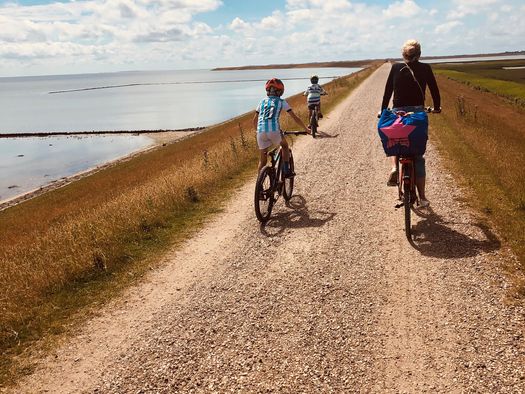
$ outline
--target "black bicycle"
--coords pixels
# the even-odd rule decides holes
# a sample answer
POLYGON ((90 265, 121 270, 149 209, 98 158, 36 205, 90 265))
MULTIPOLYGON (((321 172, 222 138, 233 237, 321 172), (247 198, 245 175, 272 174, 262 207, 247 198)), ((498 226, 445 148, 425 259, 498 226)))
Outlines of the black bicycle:
POLYGON ((399 208, 404 206, 405 228, 406 238, 411 241, 411 210, 414 204, 418 204, 418 198, 416 190, 414 157, 408 156, 400 156, 396 164, 397 173, 400 174, 397 182, 398 186, 399 200, 402 202, 394 207, 399 208), (399 165, 401 162, 401 172, 399 172, 399 165))
POLYGON ((311 108, 311 113, 309 121, 310 123, 311 133, 313 138, 316 138, 317 131, 319 124, 319 109, 318 105, 312 105, 311 108))
MULTIPOLYGON (((280 146, 268 151, 269 163, 262 168, 258 176, 255 189, 254 202, 255 211, 257 219, 262 223, 267 222, 270 217, 273 207, 281 194, 286 202, 291 199, 293 193, 294 181, 294 177, 285 178, 283 174, 284 168, 284 161, 282 158, 282 149, 280 146)), ((294 172, 294 162, 291 148, 289 148, 289 161, 290 171, 294 172)), ((303 131, 288 131, 282 133, 285 135, 306 135, 307 133, 303 131)))

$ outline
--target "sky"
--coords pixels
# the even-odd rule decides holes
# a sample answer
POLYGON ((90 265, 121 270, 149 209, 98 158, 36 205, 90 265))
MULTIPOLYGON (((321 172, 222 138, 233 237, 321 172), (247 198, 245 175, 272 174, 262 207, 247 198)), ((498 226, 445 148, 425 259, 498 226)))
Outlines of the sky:
POLYGON ((521 0, 375 0, 368 1, 332 0, 64 0, 0 0, 0 76, 64 74, 137 70, 195 69, 242 65, 308 62, 398 57, 404 41, 413 37, 421 42, 423 56, 486 53, 525 50, 525 2, 521 0))

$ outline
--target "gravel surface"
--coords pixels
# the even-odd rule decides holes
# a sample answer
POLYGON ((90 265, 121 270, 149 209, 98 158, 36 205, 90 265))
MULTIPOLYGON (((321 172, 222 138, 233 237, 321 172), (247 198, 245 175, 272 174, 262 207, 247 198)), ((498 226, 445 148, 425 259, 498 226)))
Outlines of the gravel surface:
POLYGON ((450 175, 445 172, 432 145, 427 155, 428 193, 433 208, 414 218, 415 243, 411 246, 404 236, 402 211, 395 209, 397 189, 385 187, 389 164, 382 151, 375 127, 375 110, 379 107, 389 67, 385 64, 321 123, 321 139, 303 138, 293 146, 297 172, 295 195, 288 207, 279 199, 270 222, 262 228, 256 221, 252 206, 253 184, 238 189, 225 211, 182 248, 166 256, 166 265, 119 300, 115 300, 76 337, 39 362, 36 372, 22 381, 16 392, 165 393, 260 392, 303 393, 390 392, 395 393, 448 392, 525 393, 524 306, 506 301, 510 285, 501 267, 513 257, 503 248, 496 235, 470 212, 450 175))

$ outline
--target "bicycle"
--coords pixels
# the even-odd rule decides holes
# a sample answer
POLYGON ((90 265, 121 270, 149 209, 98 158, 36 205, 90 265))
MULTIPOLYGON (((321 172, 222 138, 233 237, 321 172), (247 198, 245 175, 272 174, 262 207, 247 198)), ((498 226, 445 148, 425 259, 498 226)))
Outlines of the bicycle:
MULTIPOLYGON (((283 171, 282 149, 279 145, 267 153, 270 160, 268 164, 262 168, 257 178, 255 189, 254 200, 255 213, 257 218, 262 224, 269 220, 273 207, 281 194, 286 202, 291 199, 293 193, 294 181, 294 177, 284 178, 283 171)), ((294 164, 292 151, 289 147, 289 161, 290 171, 294 172, 294 164)), ((286 131, 282 135, 306 135, 307 133, 303 131, 286 131)))
POLYGON ((409 241, 412 239, 411 232, 411 210, 414 204, 419 204, 418 196, 416 190, 414 158, 411 156, 400 156, 396 163, 396 169, 399 175, 397 183, 398 185, 399 200, 402 202, 394 207, 397 208, 404 207, 405 225, 405 232, 406 236, 409 241), (399 172, 399 163, 401 163, 401 172, 399 172))
MULTIPOLYGON (((405 233, 408 240, 412 242, 411 223, 411 211, 415 205, 419 205, 419 201, 416 184, 416 178, 414 158, 413 156, 405 155, 400 155, 396 161, 396 169, 398 176, 397 182, 400 204, 395 205, 396 209, 404 207, 405 229, 405 233), (401 162, 401 171, 399 171, 399 165, 401 162)), ((426 107, 425 110, 428 113, 440 113, 442 109, 435 110, 431 107, 426 107)))
POLYGON ((309 121, 310 123, 310 127, 312 135, 312 138, 316 138, 317 129, 319 124, 318 122, 319 120, 319 109, 318 105, 311 105, 310 107, 311 113, 309 121))

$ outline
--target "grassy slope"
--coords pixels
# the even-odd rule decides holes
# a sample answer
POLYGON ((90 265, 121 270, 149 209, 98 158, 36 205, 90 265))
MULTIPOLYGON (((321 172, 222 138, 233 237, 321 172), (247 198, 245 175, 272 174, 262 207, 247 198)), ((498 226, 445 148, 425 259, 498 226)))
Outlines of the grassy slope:
MULTIPOLYGON (((13 356, 28 350, 34 341, 43 337, 52 338, 55 333, 60 334, 75 316, 78 320, 85 318, 85 307, 103 303, 128 285, 159 261, 159 255, 177 242, 181 242, 198 229, 210 214, 220 210, 222 201, 229 196, 236 186, 253 177, 257 160, 250 113, 210 129, 191 138, 157 149, 1 212, 0 217, 0 240, 0 285, 4 290, 0 303, 0 350, 0 384, 11 381, 27 367, 21 362, 13 363, 13 356), (244 129, 244 136, 240 137, 240 128, 244 129)), ((329 111, 370 73, 371 68, 347 78, 340 78, 324 86, 329 93, 324 102, 325 111, 329 111)), ((296 113, 306 120, 304 97, 298 95, 288 99, 296 113)), ((284 129, 292 126, 289 120, 284 122, 284 129)))
POLYGON ((442 76, 438 76, 438 82, 443 98, 444 111, 441 116, 432 117, 432 135, 452 170, 471 192, 469 199, 470 204, 487 215, 499 230, 500 234, 518 256, 522 269, 525 269, 525 154, 525 131, 520 125, 525 122, 525 111, 518 107, 505 102, 499 97, 493 94, 475 89, 442 76))

